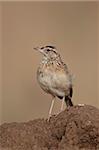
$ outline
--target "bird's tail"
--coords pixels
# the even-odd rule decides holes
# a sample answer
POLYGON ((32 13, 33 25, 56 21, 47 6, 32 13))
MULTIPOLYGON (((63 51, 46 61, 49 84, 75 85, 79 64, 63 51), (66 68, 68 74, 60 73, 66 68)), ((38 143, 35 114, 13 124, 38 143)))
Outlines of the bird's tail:
POLYGON ((67 107, 69 106, 73 106, 73 104, 71 100, 71 97, 67 96, 65 96, 65 100, 67 107))

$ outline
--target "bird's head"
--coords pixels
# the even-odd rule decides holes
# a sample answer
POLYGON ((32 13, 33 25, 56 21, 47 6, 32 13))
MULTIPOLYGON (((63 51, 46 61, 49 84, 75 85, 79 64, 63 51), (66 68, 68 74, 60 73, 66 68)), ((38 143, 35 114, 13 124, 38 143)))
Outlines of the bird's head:
POLYGON ((43 47, 39 47, 33 48, 36 50, 43 54, 43 55, 49 59, 52 59, 58 57, 59 55, 55 47, 53 46, 47 46, 43 47))

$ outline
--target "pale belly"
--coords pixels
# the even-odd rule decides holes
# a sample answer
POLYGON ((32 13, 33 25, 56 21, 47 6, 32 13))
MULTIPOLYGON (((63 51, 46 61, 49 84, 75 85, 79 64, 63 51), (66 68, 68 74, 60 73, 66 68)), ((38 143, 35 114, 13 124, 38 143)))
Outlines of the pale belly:
POLYGON ((38 81, 42 89, 46 92, 54 96, 63 96, 61 97, 68 95, 69 93, 69 92, 71 85, 71 80, 69 75, 57 73, 57 74, 52 72, 48 72, 48 73, 41 74, 37 76, 38 81))

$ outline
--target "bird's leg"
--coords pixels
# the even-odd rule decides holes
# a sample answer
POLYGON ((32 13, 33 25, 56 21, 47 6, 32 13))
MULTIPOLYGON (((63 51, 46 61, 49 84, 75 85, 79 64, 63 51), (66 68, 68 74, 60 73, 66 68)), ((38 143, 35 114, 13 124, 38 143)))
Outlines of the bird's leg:
POLYGON ((51 104, 49 111, 48 118, 48 122, 51 116, 52 112, 52 111, 54 104, 55 100, 55 96, 54 98, 53 96, 51 104))
POLYGON ((60 112, 64 111, 63 110, 65 98, 64 96, 61 103, 61 107, 60 112))

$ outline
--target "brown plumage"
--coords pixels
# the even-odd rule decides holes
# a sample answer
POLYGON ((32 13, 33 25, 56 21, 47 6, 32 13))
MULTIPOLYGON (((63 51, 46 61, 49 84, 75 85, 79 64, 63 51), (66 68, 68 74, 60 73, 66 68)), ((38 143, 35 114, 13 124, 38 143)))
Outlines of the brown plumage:
POLYGON ((55 47, 51 46, 44 46, 46 47, 37 48, 33 48, 36 50, 42 53, 43 54, 43 58, 38 68, 37 73, 37 77, 38 83, 39 83, 41 88, 47 93, 51 94, 53 98, 49 113, 49 118, 51 115, 51 114, 54 102, 54 98, 57 96, 58 98, 63 99, 61 109, 62 112, 63 108, 63 103, 65 99, 65 101, 67 106, 73 106, 73 104, 71 100, 73 90, 72 89, 72 77, 67 67, 67 66, 62 60, 59 53, 57 51, 55 47))

